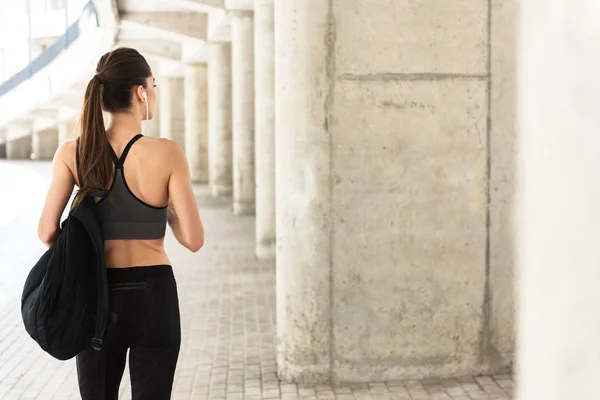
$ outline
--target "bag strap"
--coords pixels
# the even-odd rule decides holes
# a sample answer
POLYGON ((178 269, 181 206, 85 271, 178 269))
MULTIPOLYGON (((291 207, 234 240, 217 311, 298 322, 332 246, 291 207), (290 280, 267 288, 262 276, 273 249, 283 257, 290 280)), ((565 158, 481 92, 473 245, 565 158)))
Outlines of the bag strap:
MULTIPOLYGON (((96 275, 97 287, 97 304, 96 319, 94 335, 91 342, 93 350, 97 353, 95 354, 96 372, 96 391, 98 400, 105 400, 106 370, 106 349, 103 345, 107 335, 109 334, 116 322, 117 317, 115 313, 110 314, 109 308, 108 289, 106 268, 104 260, 104 243, 94 241, 97 253, 97 271, 96 275)), ((85 201, 94 202, 95 207, 95 201, 92 196, 85 201)), ((102 235, 94 235, 94 237, 102 237, 102 235)), ((93 229, 99 229, 98 225, 93 229)), ((99 234, 102 232, 95 232, 99 234)))
MULTIPOLYGON (((88 224, 91 230, 90 235, 94 238, 93 242, 96 252, 96 261, 97 269, 96 273, 97 293, 97 300, 96 323, 94 336, 92 340, 92 347, 97 351, 101 350, 108 323, 112 321, 108 321, 109 306, 108 291, 107 274, 104 255, 104 242, 102 233, 99 224, 88 224)), ((83 201, 88 201, 93 213, 97 215, 95 210, 96 204, 95 199, 91 196, 83 201)))
MULTIPOLYGON (((97 280, 97 304, 96 323, 94 336, 92 340, 92 348, 99 353, 99 362, 100 364, 104 337, 105 336, 108 324, 114 324, 115 318, 108 320, 109 305, 107 287, 106 267, 104 261, 104 243, 95 243, 98 256, 97 280)), ((80 187, 81 190, 84 186, 83 178, 80 167, 79 146, 79 138, 76 139, 76 165, 80 187)), ((109 191, 102 189, 95 189, 90 194, 91 198, 86 200, 95 203, 94 197, 104 198, 108 195, 109 191)), ((93 232, 98 234, 102 237, 101 232, 93 232)), ((93 236, 98 238, 98 235, 93 236)))

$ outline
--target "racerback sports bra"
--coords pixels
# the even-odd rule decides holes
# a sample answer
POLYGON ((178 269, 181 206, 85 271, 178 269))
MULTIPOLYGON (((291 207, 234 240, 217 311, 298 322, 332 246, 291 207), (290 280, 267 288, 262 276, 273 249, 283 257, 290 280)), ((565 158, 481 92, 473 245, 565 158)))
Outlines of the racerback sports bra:
MULTIPOLYGON (((100 221, 105 240, 124 240, 129 239, 142 240, 159 239, 165 236, 167 220, 167 206, 161 207, 156 207, 148 204, 136 197, 128 186, 125 178, 123 165, 130 149, 135 142, 144 135, 138 134, 129 141, 119 159, 110 145, 109 146, 111 157, 115 166, 114 177, 108 195, 97 203, 100 221)), ((77 166, 80 185, 83 186, 83 181, 79 166, 79 140, 77 140, 77 166)))

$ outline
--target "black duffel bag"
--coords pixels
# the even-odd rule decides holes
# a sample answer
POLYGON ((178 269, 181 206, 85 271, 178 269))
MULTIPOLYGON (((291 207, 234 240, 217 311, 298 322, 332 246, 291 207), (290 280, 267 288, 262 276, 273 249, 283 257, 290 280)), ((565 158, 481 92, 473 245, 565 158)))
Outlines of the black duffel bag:
POLYGON ((44 253, 28 275, 24 286, 21 303, 22 318, 27 332, 39 344, 41 348, 55 358, 62 360, 70 359, 91 345, 96 350, 101 350, 109 318, 108 297, 103 235, 100 227, 94 197, 88 196, 72 209, 62 225, 62 230, 55 244, 44 253))

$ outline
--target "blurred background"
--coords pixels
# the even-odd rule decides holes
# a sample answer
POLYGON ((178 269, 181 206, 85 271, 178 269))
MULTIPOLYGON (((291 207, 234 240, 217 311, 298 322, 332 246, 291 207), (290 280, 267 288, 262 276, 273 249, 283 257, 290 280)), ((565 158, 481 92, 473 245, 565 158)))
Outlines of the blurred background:
MULTIPOLYGON (((166 244, 178 281, 184 334, 173 399, 371 399, 598 400, 597 372, 600 367, 600 316, 595 309, 600 278, 597 252, 600 169, 597 100, 600 59, 600 6, 590 0, 0 0, 0 399, 79 399, 74 361, 58 362, 42 352, 23 330, 19 307, 23 281, 44 249, 36 236, 37 222, 50 180, 51 161, 60 143, 76 138, 84 91, 102 54, 121 46, 137 48, 147 59, 157 81, 158 100, 152 121, 145 121, 143 134, 175 141, 185 150, 206 233, 206 246, 196 254, 182 252, 169 232, 166 244)), ((127 373, 121 389, 122 398, 131 398, 127 373)))

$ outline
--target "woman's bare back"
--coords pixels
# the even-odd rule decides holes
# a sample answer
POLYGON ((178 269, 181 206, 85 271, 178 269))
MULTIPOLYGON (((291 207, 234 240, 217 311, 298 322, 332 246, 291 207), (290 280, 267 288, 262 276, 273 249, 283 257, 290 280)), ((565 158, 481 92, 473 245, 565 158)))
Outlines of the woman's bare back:
MULTIPOLYGON (((127 186, 134 197, 141 202, 153 207, 164 207, 169 205, 169 222, 176 236, 185 245, 185 232, 182 232, 182 223, 179 219, 175 220, 177 213, 189 213, 189 204, 185 208, 183 203, 189 203, 189 194, 179 193, 181 184, 178 180, 186 179, 181 163, 182 152, 178 145, 166 139, 147 137, 142 137, 131 147, 123 165, 123 173, 127 186), (181 204, 181 211, 176 212, 177 208, 177 203, 181 204)), ((146 240, 130 239, 106 240, 105 245, 106 267, 117 268, 166 264, 170 265, 170 261, 165 251, 163 238, 146 240)), ((64 148, 63 157, 70 171, 75 184, 80 185, 78 178, 76 162, 76 140, 71 140, 63 144, 64 148)), ((121 156, 130 138, 123 136, 116 138, 108 134, 109 141, 117 157, 121 156)))

